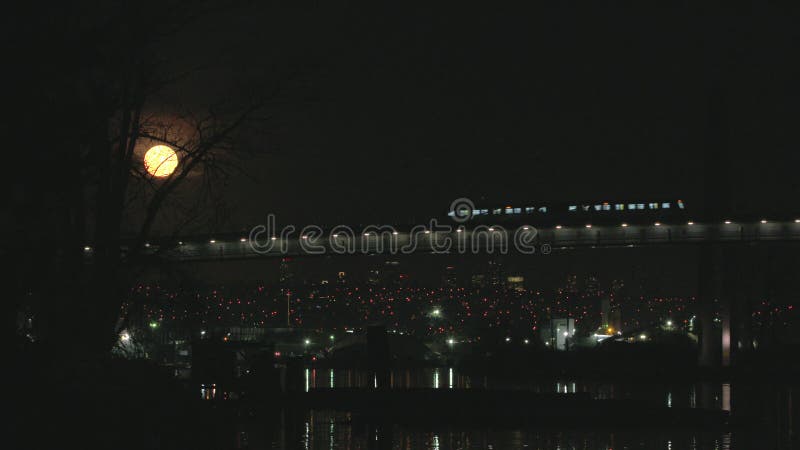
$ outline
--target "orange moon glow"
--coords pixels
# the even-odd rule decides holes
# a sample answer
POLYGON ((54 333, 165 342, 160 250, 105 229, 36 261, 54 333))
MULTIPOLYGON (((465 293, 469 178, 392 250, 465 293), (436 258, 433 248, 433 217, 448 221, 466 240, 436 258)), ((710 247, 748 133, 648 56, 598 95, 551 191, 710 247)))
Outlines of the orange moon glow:
POLYGON ((178 164, 178 159, 177 155, 170 147, 163 145, 156 145, 148 150, 144 156, 144 165, 147 171, 152 175, 156 177, 166 177, 173 173, 178 164))

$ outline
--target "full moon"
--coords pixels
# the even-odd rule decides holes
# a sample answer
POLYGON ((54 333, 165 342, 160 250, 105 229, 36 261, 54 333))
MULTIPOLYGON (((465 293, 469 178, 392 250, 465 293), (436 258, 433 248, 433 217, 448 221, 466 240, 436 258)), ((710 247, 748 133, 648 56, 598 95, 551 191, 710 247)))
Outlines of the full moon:
POLYGON ((156 145, 148 150, 144 156, 144 165, 146 170, 152 175, 156 177, 166 177, 173 173, 178 164, 178 159, 177 155, 170 147, 163 145, 156 145))

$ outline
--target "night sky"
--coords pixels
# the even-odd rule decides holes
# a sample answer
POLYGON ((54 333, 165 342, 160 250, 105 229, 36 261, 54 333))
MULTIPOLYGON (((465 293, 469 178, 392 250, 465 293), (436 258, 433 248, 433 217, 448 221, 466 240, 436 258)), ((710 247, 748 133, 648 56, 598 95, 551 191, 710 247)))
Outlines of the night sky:
MULTIPOLYGON (((175 69, 202 66, 173 93, 172 101, 193 103, 243 92, 264 93, 280 82, 281 92, 266 110, 270 119, 250 125, 242 134, 241 144, 260 153, 246 164, 249 177, 234 179, 224 188, 226 212, 199 226, 198 232, 246 230, 275 212, 279 224, 425 223, 430 217, 442 215, 454 198, 469 197, 478 203, 523 204, 563 201, 641 201, 683 198, 697 215, 703 208, 704 178, 728 199, 724 214, 791 215, 799 213, 797 176, 798 67, 798 34, 794 11, 762 6, 745 9, 677 4, 658 6, 567 5, 558 3, 517 9, 398 5, 303 5, 296 8, 250 5, 206 19, 165 45, 175 69), (704 153, 711 149, 721 156, 704 169, 704 153)), ((646 277, 658 276, 665 294, 691 293, 696 281, 696 252, 678 249, 673 251, 603 252, 602 256, 566 255, 511 268, 555 287, 566 273, 590 273, 604 266, 603 279, 630 278, 634 267, 648 267, 646 277)), ((352 262, 323 260, 304 263, 313 279, 352 262)), ((445 261, 420 258, 410 264, 436 282, 445 261)))
MULTIPOLYGON (((467 196, 479 204, 593 203, 685 199, 691 215, 702 215, 705 181, 727 199, 724 215, 800 216, 797 146, 799 55, 797 10, 774 6, 697 5, 693 2, 651 5, 541 3, 523 8, 453 5, 384 5, 299 2, 287 7, 258 2, 237 2, 174 32, 166 30, 153 48, 165 74, 184 73, 188 75, 150 100, 154 111, 169 111, 181 106, 198 108, 223 100, 264 96, 278 85, 282 88, 256 120, 240 131, 239 146, 258 154, 243 163, 246 171, 216 189, 224 204, 188 231, 200 234, 245 231, 276 213, 279 224, 412 224, 443 216, 452 200, 467 196), (704 165, 708 151, 719 155, 704 165)), ((43 49, 61 37, 35 32, 64 18, 55 10, 39 24, 18 23, 18 40, 32 35, 43 49)), ((58 63, 33 53, 26 58, 43 73, 52 73, 58 63)), ((172 218, 167 210, 161 224, 170 231, 172 218)), ((628 256, 611 258, 629 265, 637 260, 628 256)), ((54 116, 65 113, 54 104, 54 116)), ((185 191, 196 188, 190 179, 185 191)))
POLYGON ((264 153, 247 165, 255 180, 238 179, 228 186, 231 214, 215 228, 244 229, 271 211, 288 222, 346 223, 421 221, 445 211, 451 200, 462 196, 499 203, 664 198, 688 198, 696 209, 702 207, 703 148, 717 144, 728 157, 713 163, 728 174, 727 184, 735 212, 797 211, 796 153, 797 93, 797 31, 790 11, 767 9, 706 11, 695 6, 631 7, 544 5, 527 9, 486 10, 465 8, 342 5, 292 9, 253 5, 212 18, 178 36, 176 66, 211 59, 214 63, 181 88, 181 95, 224 95, 231 86, 256 92, 282 82, 282 92, 269 108, 270 119, 249 129, 242 142, 264 153), (723 114, 709 118, 709 98, 716 95, 724 101, 723 114), (722 123, 725 131, 717 134, 709 133, 709 123, 722 123))

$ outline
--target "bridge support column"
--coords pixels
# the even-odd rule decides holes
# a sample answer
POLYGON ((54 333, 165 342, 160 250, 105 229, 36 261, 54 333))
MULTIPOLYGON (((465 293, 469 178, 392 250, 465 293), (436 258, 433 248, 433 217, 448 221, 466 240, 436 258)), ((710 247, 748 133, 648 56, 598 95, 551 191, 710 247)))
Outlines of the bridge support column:
POLYGON ((698 364, 705 367, 714 367, 720 365, 720 343, 714 323, 715 313, 721 299, 722 289, 722 252, 718 244, 701 244, 699 259, 698 299, 699 303, 698 319, 700 320, 701 330, 699 358, 698 364))
POLYGON ((721 363, 722 367, 729 367, 731 363, 731 355, 732 351, 731 344, 731 315, 730 298, 726 296, 721 302, 720 315, 722 329, 721 334, 721 363))

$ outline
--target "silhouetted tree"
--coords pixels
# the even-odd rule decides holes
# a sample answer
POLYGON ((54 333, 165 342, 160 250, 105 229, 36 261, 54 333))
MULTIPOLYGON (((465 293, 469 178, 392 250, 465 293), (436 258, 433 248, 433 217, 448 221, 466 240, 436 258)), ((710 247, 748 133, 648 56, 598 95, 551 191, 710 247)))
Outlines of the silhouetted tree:
POLYGON ((147 263, 148 255, 142 251, 166 208, 184 184, 190 183, 194 198, 170 206, 172 232, 197 219, 214 185, 238 169, 241 158, 249 152, 237 143, 239 131, 253 120, 263 120, 255 114, 279 91, 274 85, 244 93, 230 89, 223 101, 213 99, 189 100, 175 92, 194 68, 173 64, 168 53, 171 41, 192 24, 233 7, 212 2, 145 1, 137 2, 71 2, 46 10, 18 10, 9 15, 21 23, 9 29, 14 58, 26 73, 17 73, 11 98, 19 123, 13 145, 19 159, 12 171, 12 191, 2 229, 13 238, 2 246, 3 257, 18 259, 8 281, 10 303, 6 311, 6 330, 15 334, 20 304, 36 299, 36 337, 63 355, 91 358, 108 352, 117 339, 123 292, 137 268, 147 263), (174 173, 164 178, 154 178, 142 166, 143 151, 155 144, 167 144, 177 152, 180 163, 174 173))

